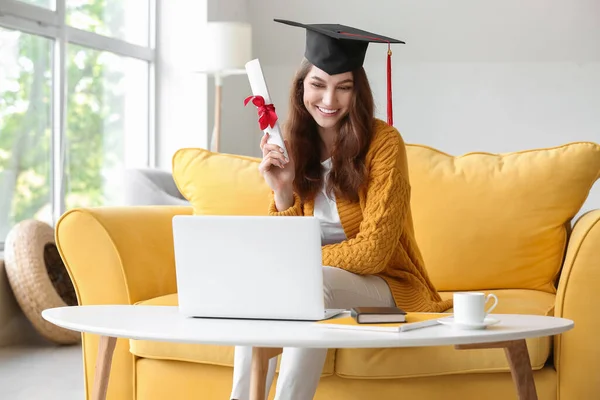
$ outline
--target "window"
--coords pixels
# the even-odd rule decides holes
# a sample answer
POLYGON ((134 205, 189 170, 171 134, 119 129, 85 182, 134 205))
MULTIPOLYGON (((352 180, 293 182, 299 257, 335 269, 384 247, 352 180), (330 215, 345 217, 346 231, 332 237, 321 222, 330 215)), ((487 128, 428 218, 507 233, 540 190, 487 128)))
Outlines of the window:
POLYGON ((143 46, 147 46, 149 41, 149 30, 150 20, 148 0, 107 0, 103 1, 93 0, 67 0, 66 5, 67 9, 66 18, 69 25, 80 29, 123 40, 143 46))
POLYGON ((0 243, 15 224, 24 219, 35 218, 53 225, 65 211, 72 208, 121 204, 123 168, 152 166, 153 114, 154 28, 153 21, 155 1, 149 0, 0 0, 0 243))
POLYGON ((148 96, 148 67, 146 62, 128 57, 124 57, 108 52, 102 52, 76 45, 69 45, 67 51, 68 78, 67 87, 67 121, 66 140, 68 144, 66 158, 66 208, 122 204, 120 196, 123 192, 120 179, 122 169, 128 164, 143 164, 148 150, 147 142, 148 122, 147 100, 148 96), (126 162, 128 157, 135 162, 126 162))
POLYGON ((51 202, 51 88, 52 54, 53 42, 49 39, 12 30, 0 28, 0 234, 3 241, 14 222, 29 218, 35 218, 51 222, 52 218, 51 211, 48 206, 51 202))
POLYGON ((36 6, 52 10, 56 9, 55 1, 53 0, 20 0, 20 1, 36 6))

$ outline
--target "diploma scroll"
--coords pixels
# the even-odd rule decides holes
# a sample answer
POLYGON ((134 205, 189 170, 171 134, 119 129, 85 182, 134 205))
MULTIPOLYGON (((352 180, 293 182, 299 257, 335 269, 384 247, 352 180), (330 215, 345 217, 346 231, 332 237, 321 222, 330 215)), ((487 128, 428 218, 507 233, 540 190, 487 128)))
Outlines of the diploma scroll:
MULTIPOLYGON (((265 104, 272 104, 265 78, 258 59, 254 59, 245 64, 245 66, 252 92, 254 96, 261 96, 264 100, 265 104)), ((277 119, 273 126, 267 126, 264 132, 269 134, 268 143, 280 146, 284 151, 285 158, 289 156, 288 155, 281 132, 279 124, 279 119, 277 119)))

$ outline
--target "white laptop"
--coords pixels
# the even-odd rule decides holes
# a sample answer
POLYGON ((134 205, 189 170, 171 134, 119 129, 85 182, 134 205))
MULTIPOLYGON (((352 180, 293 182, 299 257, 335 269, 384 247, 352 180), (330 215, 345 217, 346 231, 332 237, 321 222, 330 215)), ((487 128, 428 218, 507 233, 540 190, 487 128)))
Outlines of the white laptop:
POLYGON ((329 318, 345 310, 324 310, 322 259, 320 226, 318 220, 312 217, 232 216, 181 216, 172 218, 179 308, 181 314, 191 317, 235 318, 290 320, 320 320, 329 318))

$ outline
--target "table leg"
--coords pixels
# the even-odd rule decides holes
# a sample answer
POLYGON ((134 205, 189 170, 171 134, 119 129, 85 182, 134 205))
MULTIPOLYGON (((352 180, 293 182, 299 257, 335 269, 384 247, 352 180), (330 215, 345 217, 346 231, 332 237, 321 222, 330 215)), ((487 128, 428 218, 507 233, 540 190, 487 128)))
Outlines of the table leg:
POLYGON ((95 400, 105 400, 108 386, 113 355, 116 344, 117 337, 101 336, 100 339, 96 365, 92 399, 95 400))
POLYGON ((454 347, 457 349, 472 349, 495 348, 503 348, 505 352, 511 371, 512 378, 516 388, 518 400, 536 400, 538 399, 529 356, 527 349, 526 341, 524 339, 520 340, 476 344, 458 345, 454 347))
POLYGON ((282 353, 282 348, 269 348, 253 347, 252 358, 251 380, 250 385, 250 400, 264 400, 266 397, 266 379, 268 372, 269 360, 274 357, 282 353))

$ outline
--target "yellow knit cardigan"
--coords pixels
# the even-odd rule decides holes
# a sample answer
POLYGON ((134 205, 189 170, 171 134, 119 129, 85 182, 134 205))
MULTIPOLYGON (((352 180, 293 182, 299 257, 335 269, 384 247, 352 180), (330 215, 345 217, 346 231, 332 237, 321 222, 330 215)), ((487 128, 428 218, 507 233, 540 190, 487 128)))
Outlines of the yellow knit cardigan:
MULTIPOLYGON (((359 202, 355 203, 342 199, 336 199, 339 215, 347 240, 340 243, 323 246, 322 251, 323 265, 333 266, 358 274, 365 275, 370 274, 382 277, 388 284, 397 306, 407 311, 442 312, 452 307, 452 300, 443 301, 429 278, 415 238, 410 203, 410 187, 406 151, 403 139, 397 130, 379 119, 374 122, 374 135, 365 160, 368 170, 368 182, 364 190, 359 193, 359 202)), ((294 192, 294 204, 289 209, 279 212, 272 199, 268 214, 276 216, 313 216, 314 200, 308 200, 304 202, 294 192)))

